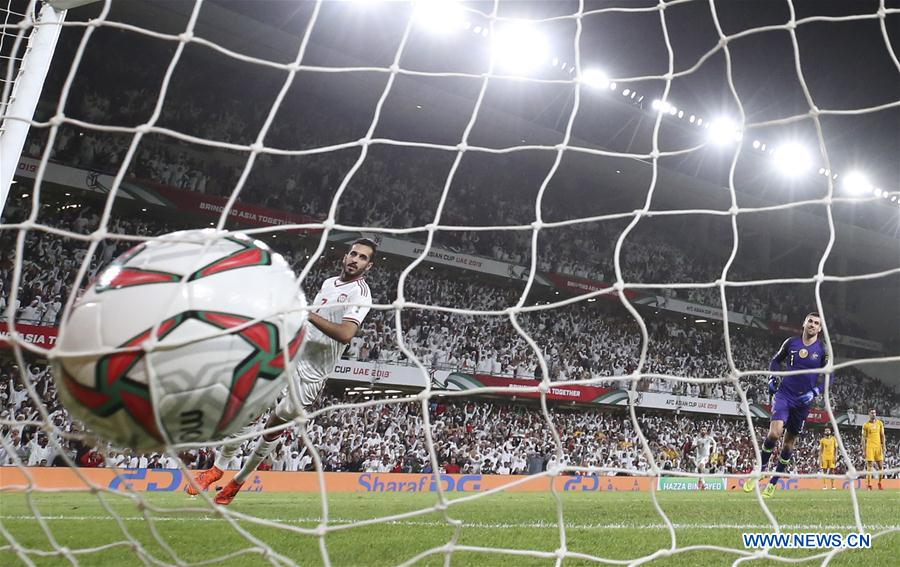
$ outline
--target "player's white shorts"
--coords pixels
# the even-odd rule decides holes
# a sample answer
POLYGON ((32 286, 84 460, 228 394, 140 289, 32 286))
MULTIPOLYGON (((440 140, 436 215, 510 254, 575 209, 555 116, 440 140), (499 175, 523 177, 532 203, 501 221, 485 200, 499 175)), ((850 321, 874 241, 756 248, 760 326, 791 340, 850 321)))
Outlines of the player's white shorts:
POLYGON ((705 469, 708 467, 709 461, 709 457, 702 457, 695 460, 697 468, 700 469, 705 469))
MULTIPOLYGON (((303 373, 297 364, 294 368, 291 377, 296 385, 299 396, 299 400, 303 408, 310 408, 315 402, 325 385, 327 377, 314 375, 310 373, 303 373)), ((295 409, 291 396, 287 388, 282 394, 275 408, 275 415, 281 420, 286 422, 292 420, 297 417, 300 413, 299 409, 295 409)))

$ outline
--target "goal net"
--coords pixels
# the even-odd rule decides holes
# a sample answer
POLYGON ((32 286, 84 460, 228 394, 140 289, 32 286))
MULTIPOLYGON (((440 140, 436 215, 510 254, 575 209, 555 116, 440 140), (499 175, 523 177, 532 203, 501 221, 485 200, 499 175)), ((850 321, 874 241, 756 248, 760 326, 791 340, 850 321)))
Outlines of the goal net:
MULTIPOLYGON (((724 554, 731 560, 830 561, 848 547, 798 551, 741 544, 741 532, 848 532, 872 535, 873 553, 892 553, 900 527, 889 511, 867 518, 858 492, 868 480, 857 436, 871 406, 889 425, 882 478, 896 492, 899 397, 875 376, 900 363, 897 301, 900 180, 896 177, 900 10, 884 2, 838 7, 796 0, 762 6, 708 2, 300 2, 90 3, 42 22, 38 3, 9 0, 0 14, 1 118, 30 129, 18 152, 1 165, 17 171, 17 182, 2 188, 0 443, 0 555, 5 563, 124 561, 181 565, 264 560, 272 564, 493 564, 523 560, 641 564, 679 555, 699 562, 724 554), (252 235, 286 257, 309 298, 333 274, 348 243, 362 234, 380 242, 375 266, 367 277, 375 303, 314 409, 287 429, 265 465, 308 487, 303 501, 275 491, 276 477, 256 475, 231 507, 214 506, 211 492, 189 501, 180 491, 196 471, 212 466, 212 449, 191 443, 148 455, 97 442, 59 403, 48 368, 59 326, 82 288, 130 246, 180 229, 209 227, 252 235), (808 523, 783 514, 759 490, 743 495, 744 481, 771 477, 761 452, 769 411, 769 358, 811 311, 820 314, 828 358, 826 384, 779 488, 841 487, 840 522, 813 506, 808 523), (31 92, 33 117, 14 112, 12 102, 29 70, 28 37, 51 27, 60 33, 52 65, 31 92), (686 507, 666 490, 723 489, 713 524, 686 507), (835 432, 838 466, 823 477, 817 460, 822 426, 835 432), (720 448, 697 462, 700 428, 707 428, 720 448), (382 494, 342 495, 348 485, 358 492, 418 492, 415 498, 388 502, 382 494), (198 547, 196 537, 216 532, 230 539, 198 547), (633 489, 640 499, 602 500, 633 489)), ((261 428, 243 436, 236 469, 261 428)))

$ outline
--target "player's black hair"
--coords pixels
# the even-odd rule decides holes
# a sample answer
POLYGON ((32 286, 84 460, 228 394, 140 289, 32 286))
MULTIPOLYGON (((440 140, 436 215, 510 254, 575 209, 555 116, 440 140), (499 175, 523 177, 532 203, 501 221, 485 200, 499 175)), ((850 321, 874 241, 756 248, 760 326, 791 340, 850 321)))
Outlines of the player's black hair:
POLYGON ((374 261, 374 257, 377 252, 377 243, 373 240, 365 237, 361 237, 351 242, 350 247, 352 248, 353 245, 359 244, 367 246, 372 249, 372 256, 371 261, 374 261))
POLYGON ((817 312, 810 312, 804 317, 804 321, 807 318, 812 317, 810 316, 815 317, 821 319, 821 317, 819 313, 817 312))

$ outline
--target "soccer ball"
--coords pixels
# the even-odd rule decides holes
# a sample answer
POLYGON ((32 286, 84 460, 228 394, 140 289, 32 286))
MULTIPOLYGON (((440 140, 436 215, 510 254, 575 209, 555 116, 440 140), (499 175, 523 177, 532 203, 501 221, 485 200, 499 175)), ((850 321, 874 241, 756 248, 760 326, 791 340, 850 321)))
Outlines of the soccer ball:
POLYGON ((289 264, 261 242, 243 235, 205 230, 176 232, 135 246, 113 262, 84 290, 61 327, 57 344, 51 355, 58 393, 67 410, 96 434, 118 446, 144 450, 180 443, 217 441, 241 429, 270 407, 285 384, 285 367, 294 361, 302 340, 306 317, 305 302, 289 264))

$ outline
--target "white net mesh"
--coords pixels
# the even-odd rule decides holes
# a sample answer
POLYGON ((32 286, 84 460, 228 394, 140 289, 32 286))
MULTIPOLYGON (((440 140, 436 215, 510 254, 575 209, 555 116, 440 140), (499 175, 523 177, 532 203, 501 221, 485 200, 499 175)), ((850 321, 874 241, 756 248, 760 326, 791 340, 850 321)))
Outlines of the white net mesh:
MULTIPOLYGON (((434 62, 423 56, 422 14, 413 6, 391 6, 391 17, 397 21, 395 42, 387 41, 363 64, 323 64, 322 53, 313 47, 318 34, 328 34, 337 22, 367 8, 355 3, 337 7, 320 2, 301 6, 303 25, 292 33, 297 40, 290 57, 265 42, 241 50, 240 41, 212 40, 207 35, 227 38, 230 32, 214 31, 220 20, 201 26, 208 9, 215 15, 221 7, 197 1, 190 11, 151 24, 111 17, 112 2, 84 9, 94 11, 84 18, 72 17, 63 25, 79 33, 67 46, 73 55, 64 72, 45 88, 44 99, 53 101, 32 122, 32 142, 24 151, 36 161, 33 186, 13 198, 29 199, 9 210, 0 228, 13 249, 12 267, 4 284, 4 302, 17 374, 35 410, 23 420, 15 411, 0 419, 0 424, 21 430, 30 427, 43 431, 48 444, 91 490, 105 513, 119 531, 111 543, 76 547, 58 542, 52 518, 44 517, 35 495, 59 490, 32 482, 4 487, 4 492, 25 491, 28 513, 46 538, 48 547, 27 546, 4 524, 17 518, 5 516, 0 526, 6 542, 0 549, 28 565, 45 556, 77 564, 85 557, 122 547, 147 564, 207 564, 256 553, 272 564, 294 564, 297 560, 287 552, 275 549, 259 531, 267 527, 318 540, 319 560, 330 565, 334 537, 341 532, 378 525, 415 528, 430 525, 447 526, 447 538, 410 555, 386 558, 390 563, 413 564, 436 556, 447 564, 469 552, 483 555, 490 564, 498 554, 556 561, 557 565, 570 560, 637 564, 676 554, 704 551, 726 552, 736 563, 759 556, 784 561, 798 560, 768 549, 750 550, 726 545, 714 538, 699 544, 684 541, 653 481, 648 485, 654 519, 639 526, 617 524, 615 517, 597 526, 603 529, 633 528, 664 530, 666 542, 653 552, 611 558, 580 542, 570 545, 569 532, 593 528, 568 521, 566 502, 555 479, 564 474, 594 475, 624 473, 641 477, 678 476, 697 479, 700 473, 664 469, 658 449, 644 432, 655 418, 645 416, 636 403, 646 381, 681 390, 695 387, 728 389, 735 396, 745 420, 727 426, 729 434, 740 435, 752 446, 753 472, 727 475, 732 478, 758 477, 761 465, 760 444, 748 394, 761 386, 757 377, 764 372, 768 346, 753 338, 737 338, 731 316, 783 295, 805 305, 812 303, 823 316, 825 342, 832 353, 831 310, 825 298, 827 285, 847 285, 894 278, 900 273, 895 250, 881 240, 872 241, 876 255, 887 249, 885 267, 851 273, 847 267, 826 270, 838 237, 834 209, 846 205, 880 207, 896 216, 897 186, 897 178, 887 180, 889 187, 868 185, 866 192, 850 196, 837 190, 837 177, 829 152, 833 152, 822 123, 824 118, 871 115, 888 117, 887 124, 895 123, 900 101, 896 87, 900 66, 889 32, 900 11, 883 3, 859 14, 796 16, 796 3, 785 2, 779 19, 727 33, 716 3, 678 1, 660 4, 590 7, 585 2, 553 4, 546 17, 530 17, 529 26, 553 31, 560 54, 552 59, 552 70, 525 77, 499 60, 503 53, 493 49, 484 65, 443 66, 436 52, 434 62), (383 326, 396 342, 395 357, 413 363, 423 376, 423 390, 409 396, 360 400, 326 397, 320 409, 295 421, 299 434, 297 448, 305 448, 320 479, 319 513, 277 518, 215 507, 206 495, 191 507, 162 505, 125 484, 123 493, 98 484, 83 474, 69 454, 67 444, 88 439, 76 428, 72 428, 50 389, 46 375, 31 365, 34 356, 46 357, 49 350, 15 331, 17 325, 54 324, 74 303, 75 293, 124 246, 197 221, 175 216, 166 225, 139 217, 148 210, 138 198, 142 193, 129 182, 146 168, 163 184, 195 192, 226 197, 213 224, 223 231, 241 226, 234 217, 248 218, 240 203, 246 198, 267 199, 272 211, 282 206, 296 214, 256 224, 275 225, 246 231, 261 237, 274 238, 308 230, 317 231, 310 250, 292 251, 302 281, 317 284, 325 269, 318 260, 328 258, 337 232, 370 233, 385 237, 424 237, 425 243, 416 247, 413 261, 383 278, 381 289, 392 283, 392 297, 375 297, 377 312, 362 326, 383 326), (528 420, 550 449, 548 466, 536 474, 510 478, 510 482, 500 488, 450 499, 441 482, 435 484, 436 500, 410 510, 387 514, 375 512, 367 519, 332 517, 329 513, 329 498, 322 470, 330 465, 320 454, 328 436, 314 424, 339 412, 366 421, 373 407, 399 417, 397 406, 410 408, 402 418, 416 424, 425 471, 441 469, 441 446, 449 441, 446 432, 435 424, 437 399, 444 400, 467 418, 483 414, 483 423, 490 423, 489 414, 510 409, 488 405, 471 410, 466 405, 452 406, 459 397, 500 394, 539 395, 539 407, 528 420), (609 296, 617 299, 624 310, 593 329, 610 343, 601 347, 609 351, 627 346, 621 364, 612 352, 608 370, 569 375, 571 385, 621 388, 630 391, 627 417, 619 417, 617 425, 595 410, 582 414, 597 420, 597 424, 577 426, 592 432, 604 426, 630 433, 638 449, 630 467, 600 459, 575 459, 567 441, 577 417, 551 405, 547 397, 560 373, 555 350, 565 344, 565 339, 547 329, 559 319, 578 330, 593 315, 586 304, 609 296), (890 62, 887 98, 851 107, 817 104, 804 70, 799 32, 819 24, 866 22, 878 27, 882 53, 890 62), (444 327, 482 326, 505 343, 521 347, 521 358, 508 364, 539 379, 533 386, 471 388, 460 392, 435 391, 429 375, 435 368, 417 335, 408 333, 410 313, 441 314, 444 327), (461 518, 459 512, 479 501, 537 478, 545 478, 552 495, 552 516, 538 526, 552 526, 559 534, 551 550, 467 544, 460 541, 465 526, 487 527, 461 518), (815 272, 761 277, 734 276, 733 268, 746 247, 743 240, 754 236, 741 230, 742 219, 812 209, 823 212, 828 231, 815 234, 824 242, 814 262, 815 272), (668 354, 652 340, 660 333, 658 321, 649 321, 637 293, 656 294, 662 299, 683 292, 691 299, 703 298, 720 309, 722 324, 714 329, 724 340, 717 355, 703 360, 706 370, 659 361, 668 354), (748 153, 769 151, 763 141, 748 142, 751 132, 771 133, 803 123, 817 142, 812 168, 819 168, 819 192, 798 192, 799 199, 768 195, 768 199, 746 196, 741 190, 762 184, 743 168, 748 153), (732 51, 745 38, 777 32, 787 35, 790 47, 790 60, 800 99, 783 103, 791 111, 759 113, 766 118, 750 120, 733 71, 738 62, 732 51), (476 247, 490 238, 503 265, 526 264, 527 270, 514 274, 516 283, 492 294, 513 297, 485 297, 491 284, 473 283, 463 292, 448 287, 447 295, 465 298, 469 303, 458 305, 441 300, 441 283, 422 284, 438 278, 422 272, 433 251, 466 244, 476 247), (106 33, 157 45, 150 58, 164 55, 168 64, 156 73, 141 71, 134 83, 123 87, 122 110, 99 98, 78 78, 97 74, 93 61, 85 68, 95 36, 106 33), (585 48, 585 30, 610 19, 608 31, 627 23, 629 16, 658 19, 655 60, 666 61, 662 71, 610 73, 607 79, 584 63, 603 43, 592 37, 589 50, 585 48), (276 142, 290 130, 313 132, 330 126, 331 115, 323 119, 311 112, 295 122, 289 117, 298 101, 292 90, 302 77, 310 77, 322 99, 346 97, 346 91, 365 86, 366 111, 345 118, 362 126, 361 137, 336 142, 326 137, 303 140, 292 149, 276 142), (646 234, 674 219, 690 219, 675 229, 685 231, 690 224, 721 222, 732 244, 718 247, 723 261, 707 267, 708 278, 671 269, 665 282, 652 277, 654 266, 669 259, 677 265, 679 258, 670 244, 653 241, 646 234), (244 65, 258 70, 258 83, 243 86, 252 98, 242 104, 253 107, 243 124, 236 124, 235 112, 223 100, 222 109, 207 113, 196 101, 172 110, 172 102, 196 85, 184 77, 199 72, 204 57, 227 61, 227 74, 244 65), (730 160, 721 194, 671 194, 680 187, 661 183, 665 166, 702 171, 705 162, 689 160, 712 146, 705 136, 706 131, 744 140, 729 145, 730 160), (616 202, 611 192, 602 194, 610 206, 586 203, 573 207, 579 214, 559 214, 554 200, 565 200, 565 189, 556 185, 566 167, 582 167, 577 160, 596 160, 600 176, 609 176, 614 184, 641 191, 616 202), (693 114, 673 101, 676 91, 687 98, 680 82, 702 73, 703 66, 714 59, 721 64, 726 106, 734 109, 734 124, 693 114), (473 197, 473 175, 521 177, 531 179, 528 197, 505 205, 504 211, 482 224, 468 221, 464 201, 473 197), (246 543, 237 551, 220 553, 216 550, 201 558, 188 554, 165 523, 202 518, 212 509, 215 519, 226 523, 246 543), (323 175, 322 190, 303 195, 309 206, 298 210, 295 203, 287 203, 299 181, 287 178, 284 201, 266 193, 254 177, 262 169, 282 172, 315 170, 325 155, 343 166, 338 176, 323 175), (447 90, 454 95, 437 100, 456 102, 457 108, 437 110, 455 115, 456 129, 436 132, 428 118, 422 118, 424 132, 394 132, 385 116, 395 117, 403 112, 391 105, 417 98, 426 106, 433 90, 447 90), (368 167, 373 161, 381 165, 405 150, 441 157, 425 159, 426 166, 407 174, 406 204, 393 201, 380 211, 384 219, 354 215, 358 208, 376 207, 383 187, 404 182, 383 172, 384 165, 368 167), (67 214, 86 205, 62 199, 57 190, 62 181, 48 178, 50 166, 64 161, 93 171, 89 187, 104 197, 94 216, 67 214), (603 135, 591 136, 591 127, 599 127, 589 97, 598 86, 639 109, 639 123, 629 128, 599 128, 603 135), (543 272, 579 273, 586 279, 612 282, 562 300, 535 292, 543 272), (42 279, 59 299, 38 298, 35 309, 28 311, 34 295, 25 285, 34 274, 51 268, 52 261, 39 257, 63 243, 68 257, 78 260, 42 279), (504 125, 488 107, 505 98, 512 106, 535 104, 544 108, 529 119, 540 127, 527 128, 537 141, 521 137, 515 119, 504 125), (701 24, 685 24, 681 8, 687 5, 704 17, 705 34, 714 29, 713 39, 688 46, 693 58, 680 59, 675 46, 701 24), (543 89, 567 89, 564 98, 542 95, 536 103, 512 99, 516 92, 543 89), (469 159, 495 159, 504 164, 501 172, 468 166, 469 159), (547 270, 548 255, 563 264, 573 255, 571 270, 547 270), (607 261, 590 262, 577 257, 601 249, 607 261), (126 513, 114 502, 121 497, 136 505, 137 513, 126 513), (432 83, 398 96, 415 79, 432 83), (642 166, 631 172, 615 169, 633 159, 642 166), (433 301, 419 300, 423 286, 434 288, 433 301), (229 171, 217 177, 205 169, 214 164, 229 171), (486 121, 495 132, 486 133, 480 121, 486 113, 493 117, 486 121), (185 152, 173 161, 166 148, 179 148, 185 152), (673 133, 666 125, 675 119, 684 123, 673 133), (361 83, 341 82, 344 77, 366 77, 361 83), (121 123, 110 122, 110 115, 123 119, 121 123), (321 22, 323 10, 328 12, 326 24, 321 22), (143 520, 139 531, 133 522, 143 520), (751 175, 745 183, 738 176, 751 175)), ((843 528, 861 532, 875 531, 875 541, 899 530, 896 525, 865 524, 861 515, 855 480, 862 477, 854 451, 838 426, 831 400, 833 389, 829 382, 825 390, 825 410, 847 469, 837 477, 849 481, 853 520, 843 528)), ((481 5, 464 6, 459 26, 488 46, 495 36, 501 38, 524 20, 516 9, 494 1, 486 9, 481 5)), ((5 77, 15 76, 16 49, 6 47, 28 32, 17 20, 34 9, 31 4, 18 13, 9 4, 0 36, 5 77)), ((856 366, 900 361, 888 348, 876 356, 829 363, 825 371, 848 371, 856 366)), ((776 531, 784 528, 759 492, 754 496, 763 514, 756 523, 731 526, 776 531)), ((24 459, 7 436, 1 439, 10 462, 29 480, 34 450, 24 459)), ((139 456, 124 457, 101 447, 108 462, 121 469, 148 467, 139 456)), ((170 459, 187 475, 179 451, 197 451, 197 447, 172 447, 162 459, 170 459)), ((513 51, 527 52, 538 42, 533 38, 517 44, 513 51)), ((840 548, 803 557, 829 561, 840 548)), ((889 225, 880 228, 895 239, 897 227, 889 225)), ((816 477, 813 473, 802 474, 786 473, 791 478, 816 477)), ((511 521, 511 529, 536 526, 511 521)), ((125 66, 141 67, 140 62, 128 61, 125 66)), ((890 466, 887 474, 897 474, 900 469, 890 466)), ((66 516, 65 521, 77 521, 78 516, 66 516)), ((790 162, 803 161, 795 155, 790 162)))

